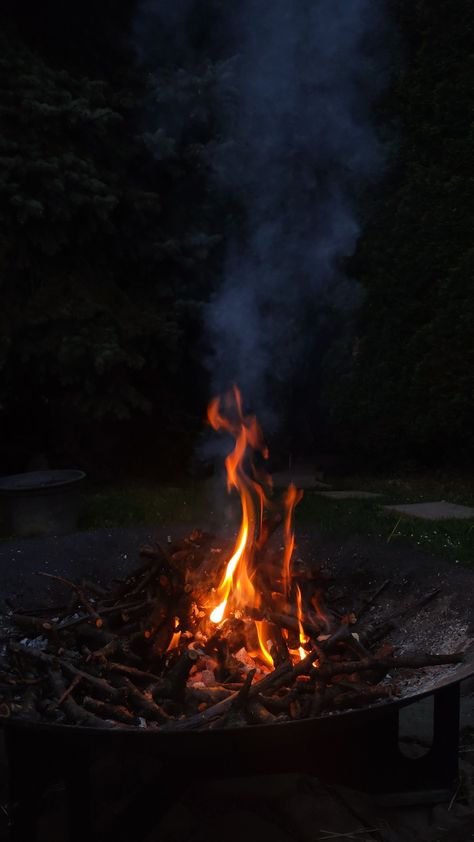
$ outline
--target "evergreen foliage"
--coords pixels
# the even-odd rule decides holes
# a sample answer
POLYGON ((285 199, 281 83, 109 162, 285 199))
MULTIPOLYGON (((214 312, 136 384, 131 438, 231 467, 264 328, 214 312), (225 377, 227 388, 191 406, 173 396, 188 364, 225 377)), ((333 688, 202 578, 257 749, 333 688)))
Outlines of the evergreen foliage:
MULTIPOLYGON (((249 235, 238 189, 227 189, 214 176, 238 106, 233 89, 233 67, 240 45, 232 39, 234 9, 221 0, 177 4, 190 10, 184 39, 175 24, 172 5, 161 4, 163 15, 154 19, 137 13, 160 5, 134 0, 70 2, 21 0, 7 11, 0 47, 0 471, 23 470, 33 452, 43 451, 55 465, 76 463, 90 470, 119 461, 150 461, 187 459, 201 424, 209 389, 202 365, 205 354, 201 312, 223 270, 228 231, 249 235), (132 45, 133 29, 144 50, 137 54, 132 45)), ((390 95, 380 108, 381 130, 388 134, 386 176, 371 207, 364 208, 368 223, 347 273, 363 286, 366 296, 356 319, 329 300, 315 302, 300 330, 308 334, 307 355, 290 385, 281 385, 281 417, 286 419, 280 446, 319 461, 322 447, 342 453, 342 462, 359 454, 366 465, 391 465, 401 459, 462 465, 474 457, 474 251, 473 144, 474 132, 474 8, 469 0, 388 0, 399 28, 401 60, 390 95)))
POLYGON ((197 81, 182 73, 170 81, 143 74, 133 91, 58 68, 20 41, 3 38, 0 57, 0 283, 2 300, 0 360, 3 430, 21 455, 40 447, 56 457, 81 459, 93 445, 87 439, 101 431, 97 445, 103 447, 108 424, 153 410, 156 423, 172 427, 187 408, 182 384, 183 365, 188 377, 195 364, 185 357, 185 333, 194 331, 204 293, 200 281, 218 238, 210 229, 212 215, 205 189, 205 143, 197 143, 192 133, 198 117, 190 116, 188 138, 183 137, 183 126, 165 127, 156 121, 175 95, 194 103, 197 81))
POLYGON ((402 457, 432 464, 465 462, 474 456, 474 255, 472 232, 474 228, 474 174, 472 148, 474 133, 474 8, 468 0, 396 0, 395 7, 405 54, 397 83, 386 106, 395 127, 387 176, 359 247, 353 269, 367 292, 356 328, 358 353, 354 353, 354 337, 333 349, 326 396, 340 443, 387 465, 402 457))

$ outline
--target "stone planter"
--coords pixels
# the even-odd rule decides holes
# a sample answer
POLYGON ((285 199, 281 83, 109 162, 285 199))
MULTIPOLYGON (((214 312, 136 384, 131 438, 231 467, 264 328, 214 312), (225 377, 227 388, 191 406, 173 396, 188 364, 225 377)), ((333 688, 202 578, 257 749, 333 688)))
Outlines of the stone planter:
POLYGON ((77 530, 80 505, 80 484, 86 475, 80 470, 51 470, 22 473, 15 475, 0 477, 0 509, 7 531, 19 536, 48 535, 63 534, 77 530))

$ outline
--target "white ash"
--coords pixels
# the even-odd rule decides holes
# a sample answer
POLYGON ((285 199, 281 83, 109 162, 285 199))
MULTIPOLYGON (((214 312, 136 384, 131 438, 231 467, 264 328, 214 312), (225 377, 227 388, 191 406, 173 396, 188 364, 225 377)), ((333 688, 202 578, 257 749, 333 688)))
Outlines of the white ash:
POLYGON ((21 644, 33 649, 44 651, 48 648, 48 639, 43 636, 38 636, 34 638, 24 638, 20 640, 21 644))

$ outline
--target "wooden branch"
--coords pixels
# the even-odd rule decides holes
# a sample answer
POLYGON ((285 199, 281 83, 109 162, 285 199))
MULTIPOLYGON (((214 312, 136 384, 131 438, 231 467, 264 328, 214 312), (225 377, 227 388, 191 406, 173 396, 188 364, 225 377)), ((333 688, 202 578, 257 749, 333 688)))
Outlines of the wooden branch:
POLYGON ((122 705, 114 705, 89 696, 85 696, 82 702, 83 707, 88 711, 101 717, 131 726, 139 726, 139 718, 131 713, 127 708, 122 705))
POLYGON ((59 699, 56 706, 60 707, 63 703, 74 690, 78 686, 82 680, 81 676, 76 675, 72 680, 59 699))
POLYGON ((358 622, 361 618, 369 609, 375 602, 380 595, 386 588, 390 583, 390 579, 386 579, 364 603, 361 607, 357 613, 358 622))
POLYGON ((48 675, 51 686, 58 699, 64 699, 63 706, 67 719, 72 723, 78 725, 78 724, 92 727, 107 728, 113 728, 115 724, 105 719, 99 718, 92 713, 86 710, 73 699, 72 696, 66 696, 66 687, 60 672, 56 669, 48 668, 48 675))
POLYGON ((140 715, 149 720, 162 724, 170 721, 169 715, 151 699, 147 698, 128 678, 124 676, 122 681, 127 691, 127 696, 130 706, 140 715))
MULTIPOLYGON (((262 693, 271 688, 275 689, 286 683, 290 684, 299 676, 310 670, 317 657, 317 652, 314 650, 294 667, 283 665, 257 683, 251 685, 249 692, 249 698, 256 697, 258 693, 262 693)), ((189 717, 177 720, 164 726, 163 730, 174 730, 172 731, 198 729, 218 718, 228 711, 238 693, 233 693, 227 698, 199 713, 189 717)))
POLYGON ((21 644, 15 644, 11 646, 12 651, 24 656, 35 662, 49 669, 56 669, 59 665, 63 671, 73 676, 80 676, 88 683, 95 688, 96 692, 100 693, 108 699, 119 703, 123 700, 121 691, 115 688, 104 679, 95 676, 74 666, 72 663, 63 658, 57 657, 21 644))
POLYGON ((179 701, 184 701, 184 695, 187 681, 191 669, 195 664, 198 658, 198 653, 193 649, 187 648, 181 655, 175 664, 169 671, 164 679, 160 679, 152 690, 153 699, 173 699, 179 701))
MULTIPOLYGON (((248 609, 247 612, 251 618, 259 621, 266 620, 281 628, 288 629, 298 633, 300 628, 298 619, 296 616, 279 612, 265 611, 258 609, 248 609)), ((305 634, 314 639, 317 639, 321 632, 321 627, 318 627, 306 620, 303 620, 302 623, 305 634)))
POLYGON ((424 654, 408 656, 402 656, 395 658, 381 658, 371 657, 355 661, 332 663, 327 663, 317 672, 324 680, 336 675, 357 673, 361 671, 372 670, 382 670, 386 672, 395 669, 414 669, 426 667, 461 663, 464 659, 464 652, 441 654, 424 654))
POLYGON ((97 628, 101 628, 103 623, 102 619, 85 594, 83 588, 78 584, 63 577, 45 572, 38 572, 37 575, 57 581, 65 586, 74 590, 77 594, 84 607, 94 620, 97 628))
POLYGON ((142 681, 148 684, 152 683, 156 683, 160 681, 160 678, 156 674, 139 669, 124 663, 112 662, 107 662, 107 670, 114 673, 125 675, 137 681, 142 681))
POLYGON ((264 724, 266 725, 271 724, 277 721, 278 717, 272 713, 257 699, 252 699, 245 708, 246 718, 249 723, 255 725, 260 724, 264 724))

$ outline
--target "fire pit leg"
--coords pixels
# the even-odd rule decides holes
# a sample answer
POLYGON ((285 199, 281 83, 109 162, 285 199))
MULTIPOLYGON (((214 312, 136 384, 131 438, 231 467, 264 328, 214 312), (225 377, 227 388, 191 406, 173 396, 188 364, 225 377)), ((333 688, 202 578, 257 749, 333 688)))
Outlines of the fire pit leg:
POLYGON ((391 721, 387 729, 382 725, 378 747, 372 742, 373 759, 376 760, 375 769, 384 770, 383 774, 379 774, 379 780, 374 779, 371 783, 377 785, 372 790, 392 794, 397 803, 407 803, 436 802, 449 796, 456 781, 458 773, 459 719, 460 717, 460 684, 456 683, 434 692, 433 739, 431 747, 426 754, 418 758, 410 758, 402 755, 398 742, 398 714, 397 720, 396 743, 394 728, 395 720, 391 721))
POLYGON ((458 763, 460 716, 460 683, 456 683, 435 691, 434 702, 433 742, 429 755, 433 766, 433 771, 441 784, 451 787, 456 779, 459 771, 458 763))
POLYGON ((360 725, 355 729, 333 733, 318 741, 318 763, 307 771, 325 780, 391 798, 393 803, 407 803, 436 802, 449 797, 458 774, 459 711, 460 689, 459 682, 434 691, 433 739, 431 747, 422 757, 410 758, 401 753, 399 742, 399 710, 389 711, 360 725), (323 764, 319 765, 319 758, 323 758, 323 764))

